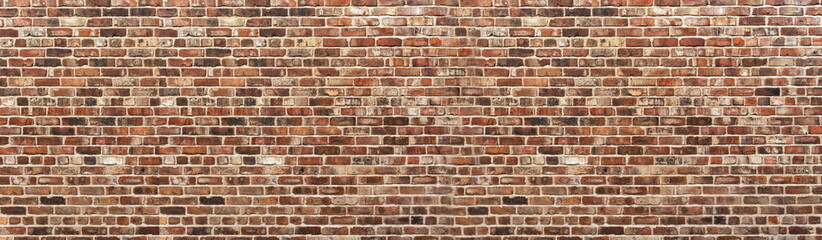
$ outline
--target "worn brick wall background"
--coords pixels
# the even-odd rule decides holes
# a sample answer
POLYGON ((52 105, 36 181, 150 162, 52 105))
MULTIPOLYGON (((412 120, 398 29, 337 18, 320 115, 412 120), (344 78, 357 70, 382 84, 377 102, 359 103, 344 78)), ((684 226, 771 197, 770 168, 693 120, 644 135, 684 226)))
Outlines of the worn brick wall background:
POLYGON ((819 239, 822 232, 822 124, 822 66, 822 5, 814 0, 2 0, 0 12, 0 235, 22 239, 111 239, 133 237, 192 239, 211 237, 254 239, 342 237, 376 239, 490 239, 630 237, 679 237, 695 239, 763 239, 782 234, 801 239, 819 239))

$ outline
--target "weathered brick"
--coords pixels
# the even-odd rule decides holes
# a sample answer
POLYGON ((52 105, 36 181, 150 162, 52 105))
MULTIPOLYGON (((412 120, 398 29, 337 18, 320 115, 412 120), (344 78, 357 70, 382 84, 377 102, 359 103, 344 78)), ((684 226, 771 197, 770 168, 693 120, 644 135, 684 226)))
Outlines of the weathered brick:
POLYGON ((268 239, 284 237, 331 239, 492 239, 615 238, 759 239, 772 236, 804 240, 822 234, 820 223, 822 130, 820 36, 818 1, 710 0, 535 0, 513 1, 455 0, 209 0, 9 0, 0 4, 0 113, 0 235, 22 239, 108 239, 132 236, 166 239, 268 239))

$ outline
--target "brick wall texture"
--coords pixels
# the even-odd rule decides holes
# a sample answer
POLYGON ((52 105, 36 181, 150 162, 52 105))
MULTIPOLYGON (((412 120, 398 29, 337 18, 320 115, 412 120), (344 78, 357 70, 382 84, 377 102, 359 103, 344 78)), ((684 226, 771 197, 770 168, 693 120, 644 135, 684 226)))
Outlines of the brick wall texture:
POLYGON ((0 239, 252 239, 634 239, 822 239, 822 83, 822 6, 818 0, 0 0, 0 239))

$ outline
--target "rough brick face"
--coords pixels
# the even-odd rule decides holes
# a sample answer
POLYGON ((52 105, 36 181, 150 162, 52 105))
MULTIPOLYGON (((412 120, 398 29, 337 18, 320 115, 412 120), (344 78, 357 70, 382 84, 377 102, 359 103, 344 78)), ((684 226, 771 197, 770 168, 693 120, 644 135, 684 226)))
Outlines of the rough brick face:
POLYGON ((142 0, 2 0, 0 10, 0 236, 16 239, 258 239, 609 239, 613 238, 724 239, 766 239, 780 234, 788 239, 818 239, 822 232, 822 85, 822 4, 817 0, 142 0))

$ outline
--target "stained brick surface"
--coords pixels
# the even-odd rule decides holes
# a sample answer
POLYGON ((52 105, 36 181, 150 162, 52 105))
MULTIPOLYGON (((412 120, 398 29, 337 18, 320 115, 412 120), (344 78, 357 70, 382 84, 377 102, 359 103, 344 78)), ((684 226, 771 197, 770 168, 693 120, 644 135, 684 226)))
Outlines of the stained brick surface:
POLYGON ((822 107, 822 4, 815 0, 1 0, 0 13, 0 236, 18 239, 160 239, 333 239, 603 239, 616 238, 765 239, 780 235, 789 239, 818 239, 822 231, 822 148, 820 144, 822 107))

